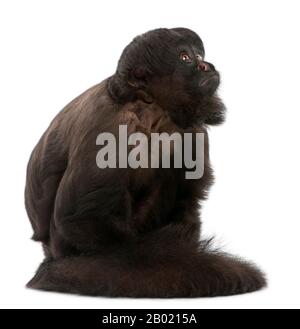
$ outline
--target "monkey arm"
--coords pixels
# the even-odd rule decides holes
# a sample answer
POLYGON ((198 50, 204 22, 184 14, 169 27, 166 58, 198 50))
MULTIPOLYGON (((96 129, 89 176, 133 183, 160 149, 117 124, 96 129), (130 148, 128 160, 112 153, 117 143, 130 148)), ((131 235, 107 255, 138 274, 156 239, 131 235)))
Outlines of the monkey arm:
POLYGON ((55 119, 42 137, 32 153, 28 164, 25 191, 25 204, 34 232, 33 239, 36 240, 46 242, 49 238, 49 231, 50 223, 53 212, 54 202, 58 186, 65 171, 67 166, 67 151, 58 130, 58 123, 55 119))
MULTIPOLYGON (((119 125, 126 124, 129 131, 136 131, 136 127, 139 123, 134 113, 129 113, 125 112, 116 112, 116 116, 112 116, 111 121, 105 120, 105 128, 102 123, 95 120, 96 114, 91 115, 89 120, 85 122, 76 138, 76 143, 71 143, 68 166, 59 185, 55 201, 53 233, 53 250, 61 250, 59 239, 54 239, 59 236, 68 244, 84 252, 99 250, 105 245, 125 241, 134 237, 135 230, 132 223, 131 196, 129 190, 129 173, 127 168, 98 168, 96 161, 97 153, 100 147, 95 144, 98 134, 102 132, 111 132, 116 138, 119 125)), ((112 114, 113 110, 108 108, 106 113, 112 114)))

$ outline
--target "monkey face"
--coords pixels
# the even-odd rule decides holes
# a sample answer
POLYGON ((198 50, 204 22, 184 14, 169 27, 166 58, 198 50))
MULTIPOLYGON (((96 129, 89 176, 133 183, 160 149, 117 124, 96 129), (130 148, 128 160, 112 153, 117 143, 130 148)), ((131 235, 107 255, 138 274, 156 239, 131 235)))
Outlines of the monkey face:
POLYGON ((219 74, 215 69, 214 65, 205 61, 204 60, 204 51, 198 47, 192 45, 188 46, 182 46, 182 49, 178 55, 178 63, 174 71, 174 77, 179 85, 181 80, 182 88, 185 89, 188 94, 195 97, 199 96, 200 97, 211 96, 216 90, 219 85, 220 77, 219 79, 219 74))

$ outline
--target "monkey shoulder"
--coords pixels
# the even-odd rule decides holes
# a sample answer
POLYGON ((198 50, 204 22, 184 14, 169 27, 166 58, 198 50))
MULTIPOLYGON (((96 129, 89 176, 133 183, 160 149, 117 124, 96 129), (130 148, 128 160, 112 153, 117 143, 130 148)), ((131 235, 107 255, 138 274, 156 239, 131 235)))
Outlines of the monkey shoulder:
POLYGON ((121 108, 119 118, 119 124, 127 124, 129 128, 128 133, 138 131, 148 133, 153 133, 172 132, 180 129, 171 121, 170 117, 166 111, 161 108, 158 104, 154 103, 146 103, 139 100, 137 101, 127 103, 121 108))

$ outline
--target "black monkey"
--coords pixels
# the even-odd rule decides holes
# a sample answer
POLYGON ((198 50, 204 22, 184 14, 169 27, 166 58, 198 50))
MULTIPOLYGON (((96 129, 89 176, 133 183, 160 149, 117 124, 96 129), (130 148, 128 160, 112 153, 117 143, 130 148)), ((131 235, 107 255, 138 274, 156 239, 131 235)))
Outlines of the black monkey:
POLYGON ((34 232, 33 239, 42 242, 46 258, 29 284, 31 288, 101 296, 158 297, 193 297, 227 295, 250 292, 262 288, 265 284, 264 274, 252 264, 218 251, 211 250, 209 242, 200 240, 199 202, 205 199, 213 178, 209 162, 208 141, 206 126, 223 123, 225 107, 215 93, 219 84, 219 75, 212 64, 205 61, 203 43, 197 34, 185 28, 153 30, 136 37, 123 51, 115 74, 77 97, 60 112, 52 122, 33 151, 28 165, 25 198, 26 207, 34 232), (118 127, 122 124, 128 126, 129 132, 167 132, 192 133, 201 132, 205 134, 204 153, 204 175, 199 179, 185 179, 184 168, 110 168, 100 169, 96 164, 96 158, 99 147, 95 142, 99 132, 109 132, 118 137, 118 127))

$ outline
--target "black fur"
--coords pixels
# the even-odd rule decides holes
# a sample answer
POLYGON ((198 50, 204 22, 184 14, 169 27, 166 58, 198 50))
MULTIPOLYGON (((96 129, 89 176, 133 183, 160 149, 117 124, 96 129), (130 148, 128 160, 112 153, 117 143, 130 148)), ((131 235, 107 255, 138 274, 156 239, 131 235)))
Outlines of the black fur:
POLYGON ((225 110, 222 101, 215 95, 219 82, 219 75, 212 64, 205 62, 203 44, 198 35, 186 28, 153 30, 135 38, 124 50, 114 75, 88 90, 68 104, 55 118, 33 151, 28 166, 25 196, 26 207, 34 232, 33 239, 41 242, 45 251, 45 260, 28 286, 32 288, 101 296, 156 297, 193 297, 227 295, 249 292, 262 288, 265 284, 264 275, 252 264, 210 248, 210 243, 199 240, 200 228, 199 212, 200 202, 206 198, 208 190, 213 181, 212 170, 209 162, 207 125, 223 123, 225 110), (98 169, 95 159, 99 148, 95 143, 97 135, 102 132, 110 132, 117 135, 119 124, 127 124, 129 131, 194 133, 202 131, 205 135, 205 165, 203 178, 196 180, 186 180, 184 174, 185 168, 155 169, 98 169), (181 53, 188 53, 188 58, 181 53))

